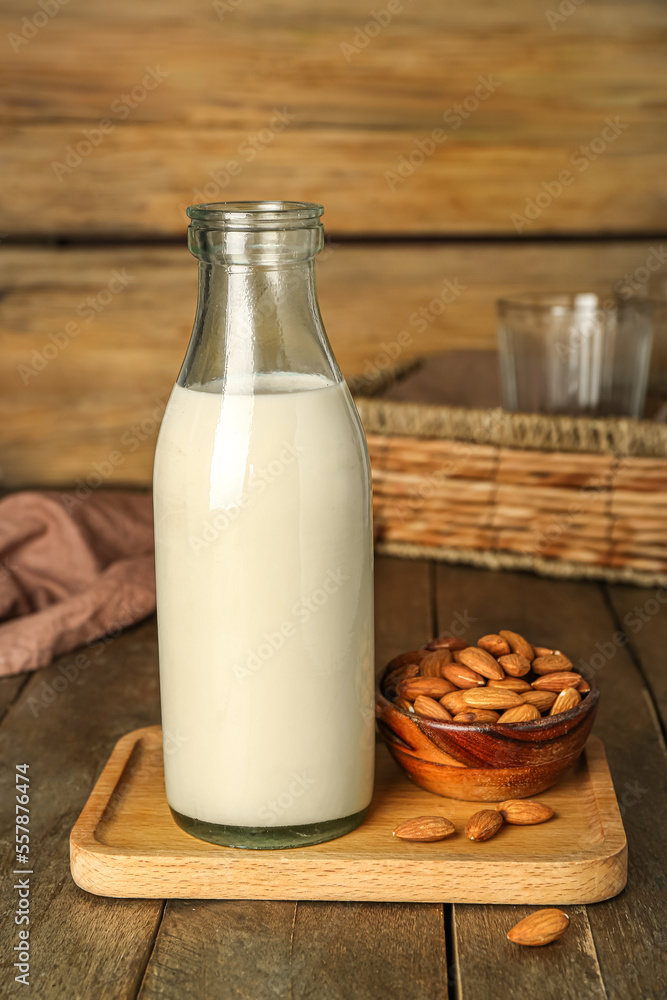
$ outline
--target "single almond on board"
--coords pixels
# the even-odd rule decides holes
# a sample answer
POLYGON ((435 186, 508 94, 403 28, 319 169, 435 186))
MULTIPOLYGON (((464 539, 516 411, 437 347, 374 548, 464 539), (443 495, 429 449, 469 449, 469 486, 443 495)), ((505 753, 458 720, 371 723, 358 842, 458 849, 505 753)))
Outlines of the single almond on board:
POLYGON ((512 652, 523 656, 531 662, 535 654, 532 646, 524 637, 519 634, 509 630, 500 630, 500 634, 508 643, 512 652))
POLYGON ((506 677, 500 680, 489 679, 487 686, 490 687, 496 687, 522 693, 532 690, 530 683, 519 677, 506 677))
POLYGON ((468 642, 457 637, 441 636, 430 641, 425 648, 431 650, 446 649, 453 650, 466 648, 469 644, 468 642))
POLYGON ((498 723, 515 723, 535 721, 541 718, 540 711, 534 706, 524 702, 522 705, 510 709, 504 712, 499 718, 498 723))
POLYGON ((498 721, 499 717, 499 713, 491 710, 466 708, 466 710, 454 716, 454 722, 479 723, 494 723, 498 721))
POLYGON ((454 692, 449 693, 439 700, 444 707, 454 715, 455 715, 467 710, 471 706, 468 706, 464 699, 465 690, 456 689, 454 692))
POLYGON ((502 679, 505 675, 503 670, 496 659, 489 653, 483 649, 475 647, 469 647, 459 652, 459 662, 486 678, 502 679))
POLYGON ((504 710, 520 706, 523 702, 521 695, 515 692, 495 687, 485 687, 481 689, 473 689, 464 691, 464 700, 467 705, 473 708, 497 710, 498 709, 504 710))
POLYGON ((553 705, 557 696, 555 692, 532 690, 520 693, 525 703, 535 706, 541 713, 547 710, 553 705))
POLYGON ((561 671, 570 671, 572 668, 572 661, 567 657, 561 654, 549 654, 549 655, 537 657, 532 661, 532 670, 539 675, 561 671))
POLYGON ((564 690, 559 693, 550 710, 550 716, 553 716, 573 708, 581 702, 581 696, 576 688, 571 687, 564 690))
POLYGON ((452 716, 448 710, 437 701, 430 697, 420 695, 415 699, 414 706, 414 711, 416 714, 424 717, 446 721, 452 721, 452 716))
POLYGON ((511 653, 499 658, 499 662, 505 672, 511 676, 517 677, 521 677, 528 673, 530 669, 530 661, 525 657, 516 653, 511 653))
POLYGON ((393 835, 404 840, 422 842, 434 842, 442 840, 455 832, 454 824, 446 818, 438 816, 420 816, 407 820, 402 823, 393 831, 393 835))
POLYGON ((465 832, 467 838, 474 841, 484 841, 488 840, 496 834, 503 824, 503 818, 501 814, 495 810, 489 809, 485 809, 477 812, 469 819, 466 825, 465 832))
POLYGON ((503 816, 506 822, 515 825, 535 825, 546 821, 554 816, 554 810, 544 804, 524 799, 520 800, 514 799, 500 803, 496 808, 503 816))
POLYGON ((508 939, 514 943, 525 946, 540 946, 548 944, 560 937, 565 931, 569 925, 569 916, 559 909, 541 909, 533 913, 514 926, 507 934, 508 939))
POLYGON ((420 661, 419 668, 419 674, 423 677, 431 677, 442 678, 442 668, 453 660, 451 654, 447 649, 431 652, 420 661))
POLYGON ((542 675, 532 682, 532 687, 536 690, 546 690, 558 693, 568 687, 575 687, 580 682, 581 677, 578 673, 572 672, 559 672, 542 675))
POLYGON ((576 686, 576 690, 583 694, 590 692, 591 688, 590 683, 586 680, 583 677, 580 682, 576 686))
POLYGON ((509 644, 502 636, 495 634, 488 634, 478 640, 477 645, 497 658, 502 655, 508 654, 511 652, 509 644))
POLYGON ((424 695, 438 700, 453 689, 451 684, 443 678, 429 678, 417 677, 415 678, 401 681, 397 686, 397 694, 409 700, 414 700, 420 695, 424 695))
POLYGON ((484 679, 480 674, 461 664, 456 663, 448 665, 443 668, 443 676, 460 689, 472 688, 485 685, 484 679))

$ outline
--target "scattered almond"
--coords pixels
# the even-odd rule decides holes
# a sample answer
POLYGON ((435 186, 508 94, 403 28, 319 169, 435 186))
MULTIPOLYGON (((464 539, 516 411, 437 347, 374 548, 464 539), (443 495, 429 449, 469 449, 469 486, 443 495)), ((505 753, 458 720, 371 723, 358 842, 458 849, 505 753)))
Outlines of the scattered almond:
POLYGON ((466 837, 471 840, 479 842, 488 840, 496 834, 503 824, 503 818, 501 814, 495 810, 489 809, 484 809, 475 813, 468 821, 465 830, 466 837))
POLYGON ((443 667, 443 676, 458 688, 466 689, 484 685, 484 679, 480 674, 461 664, 456 663, 443 667))
POLYGON ((482 649, 488 652, 496 658, 511 652, 509 644, 502 636, 495 634, 490 634, 484 636, 478 640, 477 645, 482 649))
POLYGON ((518 693, 511 691, 498 688, 485 687, 477 690, 466 690, 464 693, 464 700, 467 705, 473 708, 488 709, 494 710, 499 709, 503 710, 513 708, 523 704, 522 698, 518 693))
POLYGON ((565 931, 569 925, 569 916, 559 909, 541 909, 533 913, 514 926, 507 934, 508 939, 514 943, 526 946, 540 946, 548 944, 560 937, 565 931))
POLYGON ((550 710, 550 717, 573 708, 581 702, 581 695, 575 687, 569 687, 559 693, 550 710))
POLYGON ((532 646, 524 637, 519 634, 509 630, 501 630, 499 634, 507 641, 512 652, 520 655, 532 662, 535 654, 532 646))
POLYGON ((499 717, 499 713, 491 710, 467 708, 468 709, 454 716, 454 721, 458 722, 475 723, 494 723, 498 721, 499 717))
POLYGON ((552 706, 555 701, 557 696, 555 692, 530 690, 530 691, 521 693, 524 702, 535 706, 541 712, 545 712, 552 706))
POLYGON ((444 839, 455 832, 454 824, 446 818, 438 816, 421 816, 404 821, 393 831, 393 835, 404 840, 420 842, 436 842, 444 839))
POLYGON ((464 665, 486 678, 501 679, 505 676, 503 669, 492 655, 483 649, 475 647, 469 647, 459 652, 459 661, 464 665))
POLYGON ((542 803, 525 799, 515 800, 504 801, 496 807, 507 823, 514 825, 532 825, 542 823, 554 816, 554 810, 542 803))
POLYGON ((510 709, 504 712, 500 717, 498 723, 517 723, 535 721, 541 718, 539 710, 534 706, 527 703, 524 703, 519 706, 510 709))
POLYGON ((519 677, 506 677, 500 680, 489 679, 487 687, 496 687, 521 693, 528 692, 532 690, 530 683, 519 677))
POLYGON ((520 677, 529 672, 531 664, 527 658, 517 653, 513 653, 499 657, 499 662, 505 672, 511 676, 520 677))
POLYGON ((572 661, 567 657, 561 654, 548 654, 548 655, 537 657, 532 661, 532 670, 539 675, 562 671, 570 671, 572 668, 572 661))
POLYGON ((414 702, 414 713, 423 717, 447 721, 452 721, 452 716, 448 710, 437 701, 430 697, 419 695, 414 702))
POLYGON ((572 672, 557 672, 543 675, 532 682, 532 687, 536 690, 544 690, 553 691, 557 693, 568 687, 574 687, 581 681, 581 677, 578 673, 572 672))

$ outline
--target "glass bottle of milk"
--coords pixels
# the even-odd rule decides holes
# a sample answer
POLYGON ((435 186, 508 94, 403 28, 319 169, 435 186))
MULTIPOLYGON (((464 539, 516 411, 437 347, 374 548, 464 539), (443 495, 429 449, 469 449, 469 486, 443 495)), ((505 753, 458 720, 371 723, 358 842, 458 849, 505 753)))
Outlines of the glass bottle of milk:
POLYGON ((176 822, 191 835, 220 844, 248 848, 286 848, 317 843, 343 835, 362 822, 372 795, 374 745, 372 537, 369 458, 359 418, 324 331, 315 290, 314 258, 323 246, 322 206, 295 202, 241 202, 190 206, 189 247, 199 261, 199 295, 192 337, 159 433, 154 470, 155 537, 161 697, 167 798, 176 822))

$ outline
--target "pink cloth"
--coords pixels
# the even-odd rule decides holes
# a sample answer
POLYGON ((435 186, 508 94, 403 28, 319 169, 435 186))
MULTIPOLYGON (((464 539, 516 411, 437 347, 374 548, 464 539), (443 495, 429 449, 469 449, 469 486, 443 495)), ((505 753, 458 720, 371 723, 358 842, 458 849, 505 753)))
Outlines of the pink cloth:
POLYGON ((0 675, 12 675, 46 665, 56 656, 135 623, 155 611, 152 500, 148 495, 99 490, 80 500, 74 493, 28 492, 13 494, 0 501, 0 675))

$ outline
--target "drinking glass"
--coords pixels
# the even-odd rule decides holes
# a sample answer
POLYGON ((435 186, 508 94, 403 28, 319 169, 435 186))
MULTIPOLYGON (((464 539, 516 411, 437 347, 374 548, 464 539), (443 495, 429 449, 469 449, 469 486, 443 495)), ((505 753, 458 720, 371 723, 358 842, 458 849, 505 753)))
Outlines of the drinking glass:
POLYGON ((503 407, 509 411, 597 416, 618 416, 641 417, 644 407, 652 341, 652 303, 640 299, 614 300, 589 292, 523 296, 498 300, 498 337, 503 407))

